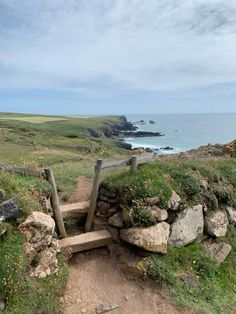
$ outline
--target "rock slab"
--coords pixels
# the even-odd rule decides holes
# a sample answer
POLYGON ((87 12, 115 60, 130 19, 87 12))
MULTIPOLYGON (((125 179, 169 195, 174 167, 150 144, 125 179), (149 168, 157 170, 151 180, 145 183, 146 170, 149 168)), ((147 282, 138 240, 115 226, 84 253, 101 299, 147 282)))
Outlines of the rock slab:
POLYGON ((225 211, 216 211, 208 214, 205 218, 205 227, 206 233, 210 235, 211 236, 218 237, 222 237, 226 235, 229 222, 225 211))
POLYGON ((153 226, 146 228, 135 228, 125 229, 121 230, 120 235, 123 240, 129 243, 139 247, 147 251, 157 253, 166 254, 167 252, 167 244, 169 236, 170 230, 170 225, 164 221, 153 226))
POLYGON ((172 223, 171 231, 169 239, 169 243, 174 246, 177 247, 182 247, 192 242, 203 235, 204 225, 203 211, 203 207, 204 206, 200 205, 193 206, 195 207, 185 209, 183 212, 179 213, 177 218, 173 224, 172 223))
POLYGON ((232 249, 231 245, 228 244, 223 242, 221 243, 211 243, 210 241, 203 243, 203 247, 209 252, 213 259, 219 263, 221 263, 226 260, 232 249))

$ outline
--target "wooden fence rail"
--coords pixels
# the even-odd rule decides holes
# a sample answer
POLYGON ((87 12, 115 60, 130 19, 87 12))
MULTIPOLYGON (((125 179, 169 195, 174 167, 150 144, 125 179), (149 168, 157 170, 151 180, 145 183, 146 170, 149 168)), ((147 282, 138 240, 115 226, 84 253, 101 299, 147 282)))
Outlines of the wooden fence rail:
POLYGON ((92 225, 96 208, 96 204, 98 196, 99 186, 100 183, 102 178, 102 173, 105 171, 110 171, 118 169, 129 166, 132 173, 136 172, 138 170, 138 166, 144 164, 148 163, 154 160, 154 154, 150 155, 137 157, 139 156, 132 156, 131 158, 123 160, 103 162, 103 160, 99 159, 96 164, 95 167, 95 175, 94 179, 93 186, 90 198, 90 204, 86 221, 85 228, 85 232, 90 232, 92 228, 92 225))
POLYGON ((37 177, 41 177, 44 176, 44 172, 42 171, 37 171, 35 170, 22 167, 19 167, 7 165, 6 164, 0 163, 0 170, 8 171, 9 172, 18 175, 25 175, 37 177))

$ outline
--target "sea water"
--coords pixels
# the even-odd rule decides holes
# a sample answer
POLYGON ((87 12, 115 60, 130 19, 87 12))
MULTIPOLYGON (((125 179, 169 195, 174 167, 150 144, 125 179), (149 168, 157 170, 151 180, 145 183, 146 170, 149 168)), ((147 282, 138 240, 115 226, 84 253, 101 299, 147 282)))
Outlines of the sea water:
POLYGON ((144 114, 140 115, 134 114, 132 115, 127 115, 127 119, 133 123, 143 120, 146 121, 144 125, 137 124, 138 130, 143 131, 161 132, 165 136, 158 137, 154 137, 132 138, 126 139, 126 142, 132 144, 132 148, 142 147, 146 148, 159 149, 162 147, 172 147, 173 151, 166 151, 162 150, 162 153, 173 153, 180 152, 199 147, 203 145, 221 143, 219 144, 224 144, 236 139, 236 114, 144 114), (153 125, 148 122, 151 120, 156 122, 153 125))

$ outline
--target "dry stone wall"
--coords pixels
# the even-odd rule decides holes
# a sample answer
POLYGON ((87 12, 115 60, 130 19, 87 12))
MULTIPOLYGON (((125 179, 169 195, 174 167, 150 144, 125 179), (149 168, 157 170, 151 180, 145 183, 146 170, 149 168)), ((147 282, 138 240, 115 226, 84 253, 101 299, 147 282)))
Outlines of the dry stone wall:
MULTIPOLYGON (((236 225, 236 209, 228 206, 219 210, 213 210, 204 204, 198 204, 184 208, 180 207, 181 198, 174 190, 166 208, 160 208, 159 197, 149 197, 144 200, 146 205, 146 211, 151 219, 151 226, 135 226, 131 227, 126 225, 127 218, 122 207, 122 195, 113 190, 103 187, 100 188, 97 204, 97 217, 103 221, 103 227, 106 226, 115 235, 114 240, 118 241, 122 240, 137 247, 141 248, 149 252, 164 254, 168 254, 168 247, 172 246, 180 248, 196 241, 202 242, 203 246, 218 262, 222 262, 231 251, 231 246, 222 242, 218 244, 214 242, 216 238, 222 237, 226 235, 230 223, 236 225), (217 248, 220 248, 221 254, 217 248)), ((129 214, 132 216, 132 210, 129 214)), ((133 217, 129 217, 131 221, 133 217)))

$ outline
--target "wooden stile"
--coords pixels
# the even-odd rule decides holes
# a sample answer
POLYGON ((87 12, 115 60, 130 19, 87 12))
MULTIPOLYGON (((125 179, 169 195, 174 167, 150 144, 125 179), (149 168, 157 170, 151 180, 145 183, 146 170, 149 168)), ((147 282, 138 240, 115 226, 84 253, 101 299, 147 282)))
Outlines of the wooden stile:
POLYGON ((60 209, 59 200, 58 196, 57 191, 55 180, 52 168, 46 168, 45 170, 45 174, 46 178, 51 185, 52 187, 51 201, 54 215, 54 217, 59 234, 61 238, 66 238, 67 236, 64 224, 62 215, 60 209))

